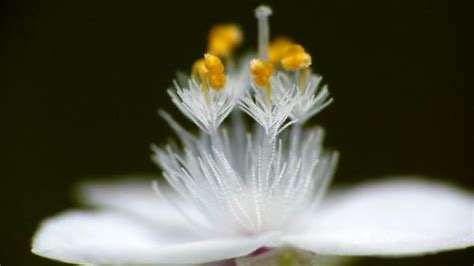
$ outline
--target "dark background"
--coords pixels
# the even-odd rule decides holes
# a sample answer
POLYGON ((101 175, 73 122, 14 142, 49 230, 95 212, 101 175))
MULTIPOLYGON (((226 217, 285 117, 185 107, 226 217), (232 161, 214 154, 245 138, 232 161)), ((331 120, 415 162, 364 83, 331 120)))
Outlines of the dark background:
MULTIPOLYGON (((245 49, 255 49, 256 33, 253 9, 260 1, 199 1, 57 1, 10 1, 0 3, 0 51, 1 125, 3 154, 1 183, 2 209, 1 216, 0 265, 60 265, 29 254, 30 239, 39 221, 74 204, 70 196, 71 185, 85 177, 159 171, 150 161, 149 143, 163 143, 173 132, 155 115, 158 107, 174 111, 166 92, 177 69, 188 70, 193 61, 205 52, 207 31, 214 23, 235 21, 245 28, 245 49)), ((335 184, 346 184, 390 174, 422 174, 456 184, 472 191, 474 183, 472 128, 473 52, 472 7, 461 1, 280 1, 272 3, 274 11, 271 23, 273 34, 284 34, 301 42, 313 56, 314 66, 325 77, 336 102, 315 119, 328 130, 327 144, 341 151, 342 156, 335 184)), ((412 259, 366 259, 360 265, 473 265, 471 249, 412 259)))

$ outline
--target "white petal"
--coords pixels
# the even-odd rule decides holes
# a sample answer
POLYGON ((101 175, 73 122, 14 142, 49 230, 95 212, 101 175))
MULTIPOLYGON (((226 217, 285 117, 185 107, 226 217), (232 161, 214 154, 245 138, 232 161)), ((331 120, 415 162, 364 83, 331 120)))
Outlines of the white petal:
POLYGON ((142 217, 161 224, 166 223, 166 224, 178 222, 184 224, 186 223, 178 212, 157 196, 152 187, 152 181, 153 177, 141 176, 129 176, 116 179, 112 181, 99 181, 83 183, 78 188, 78 197, 81 202, 95 207, 108 208, 125 211, 142 217))
POLYGON ((38 255, 70 263, 87 264, 157 264, 164 263, 175 264, 202 263, 227 259, 247 255, 262 245, 266 245, 272 236, 268 235, 263 235, 259 237, 245 238, 202 239, 190 233, 176 232, 180 228, 158 227, 153 224, 140 222, 120 214, 109 212, 89 212, 71 211, 46 220, 41 226, 33 240, 32 251, 38 255))
POLYGON ((287 241, 295 246, 322 254, 353 255, 413 255, 468 247, 474 245, 474 196, 470 193, 461 191, 449 186, 423 181, 405 179, 367 184, 341 192, 329 197, 316 216, 310 230, 304 235, 287 237, 287 241))

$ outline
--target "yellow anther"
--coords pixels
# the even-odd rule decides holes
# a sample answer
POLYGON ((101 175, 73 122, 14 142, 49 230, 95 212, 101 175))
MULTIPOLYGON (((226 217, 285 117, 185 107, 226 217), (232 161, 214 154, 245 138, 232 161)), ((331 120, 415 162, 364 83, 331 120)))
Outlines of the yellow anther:
POLYGON ((225 80, 225 75, 221 73, 216 73, 218 74, 211 74, 209 77, 209 82, 212 88, 215 90, 219 91, 224 87, 226 79, 225 80))
POLYGON ((305 53, 305 49, 300 45, 298 44, 294 44, 289 47, 287 48, 289 48, 286 52, 287 54, 286 55, 302 53, 305 53))
POLYGON ((273 70, 273 66, 270 62, 265 62, 259 59, 254 59, 250 61, 250 71, 252 75, 254 81, 256 85, 264 88, 266 92, 265 95, 265 103, 269 103, 271 99, 271 89, 270 78, 273 70))
POLYGON ((224 66, 221 61, 217 56, 207 53, 204 56, 204 60, 205 66, 207 69, 211 74, 224 73, 224 66))
POLYGON ((281 60, 286 54, 288 50, 294 43, 293 41, 285 37, 278 37, 270 43, 269 49, 268 51, 269 61, 275 65, 279 65, 281 60))
POLYGON ((264 62, 259 59, 252 59, 250 63, 250 71, 252 75, 254 81, 258 86, 265 87, 269 85, 269 80, 272 73, 273 67, 272 63, 264 62))
POLYGON ((305 52, 304 48, 300 45, 293 45, 287 49, 286 54, 281 60, 281 63, 284 68, 288 70, 295 71, 295 70, 304 69, 308 68, 311 64, 311 56, 307 53, 305 52))
POLYGON ((200 79, 201 83, 201 87, 206 97, 206 101, 210 102, 209 85, 210 85, 212 89, 219 91, 224 87, 226 79, 224 73, 224 66, 219 58, 213 55, 209 54, 205 54, 203 58, 198 60, 193 64, 192 71, 192 75, 194 79, 200 79))
POLYGON ((208 41, 208 52, 220 56, 225 57, 231 54, 236 47, 241 44, 242 40, 242 33, 240 27, 234 24, 220 24, 222 25, 217 25, 212 28, 209 34, 208 41))
POLYGON ((205 60, 203 59, 199 59, 193 64, 192 69, 192 74, 193 78, 197 78, 198 77, 201 79, 205 79, 208 73, 208 71, 205 65, 205 60))
POLYGON ((217 90, 221 90, 224 87, 225 83, 224 66, 221 61, 217 56, 209 54, 205 54, 204 57, 204 67, 207 71, 207 76, 209 79, 209 83, 213 89, 217 90))

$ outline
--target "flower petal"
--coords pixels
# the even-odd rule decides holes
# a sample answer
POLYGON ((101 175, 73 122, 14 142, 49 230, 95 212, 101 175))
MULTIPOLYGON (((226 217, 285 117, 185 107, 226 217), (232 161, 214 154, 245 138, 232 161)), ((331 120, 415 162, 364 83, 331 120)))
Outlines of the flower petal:
POLYGON ((153 224, 135 220, 116 212, 96 212, 70 211, 49 219, 42 224, 33 240, 32 252, 38 255, 70 263, 87 264, 155 264, 166 263, 173 264, 202 263, 227 259, 247 255, 259 247, 268 243, 272 236, 266 235, 250 238, 234 238, 204 239, 190 232, 177 232, 177 228, 157 227, 153 224))
POLYGON ((287 237, 287 242, 300 248, 311 250, 320 254, 355 255, 413 255, 468 247, 474 245, 474 222, 473 218, 474 210, 474 198, 472 194, 458 190, 452 187, 425 181, 408 180, 404 179, 366 184, 358 187, 337 193, 331 197, 324 203, 309 230, 305 235, 287 237))
MULTIPOLYGON (((114 209, 127 212, 161 224, 164 223, 174 223, 178 222, 182 224, 186 223, 182 216, 172 207, 160 199, 153 190, 152 185, 152 180, 157 177, 147 176, 130 176, 126 177, 119 177, 110 181, 91 181, 80 184, 77 189, 77 193, 80 201, 88 205, 97 207, 114 209)), ((163 186, 164 190, 168 186, 163 186)))

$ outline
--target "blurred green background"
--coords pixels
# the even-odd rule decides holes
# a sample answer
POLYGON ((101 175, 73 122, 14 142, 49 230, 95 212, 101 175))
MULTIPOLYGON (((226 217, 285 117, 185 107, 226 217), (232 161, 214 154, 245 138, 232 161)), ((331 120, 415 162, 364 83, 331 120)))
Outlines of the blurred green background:
MULTIPOLYGON (((29 254, 30 239, 37 225, 44 218, 74 205, 69 192, 73 184, 86 177, 96 177, 139 172, 160 172, 150 161, 150 143, 163 143, 173 132, 155 113, 159 107, 176 113, 166 93, 176 70, 188 70, 193 62, 205 52, 207 31, 214 24, 220 22, 238 22, 245 31, 244 51, 256 47, 256 27, 252 9, 262 1, 45 1, 4 1, 0 3, 0 76, 3 149, 1 188, 2 203, 0 265, 62 265, 29 254)), ((472 125, 473 55, 472 7, 468 1, 319 1, 265 1, 273 6, 274 14, 271 19, 272 34, 289 36, 302 43, 313 56, 314 68, 324 76, 335 99, 334 104, 314 119, 328 129, 327 144, 341 151, 342 156, 334 184, 338 185, 378 178, 388 174, 417 174, 431 176, 473 190, 474 176, 471 153, 474 149, 472 125)), ((472 249, 418 258, 398 259, 362 259, 358 265, 473 265, 472 249)))

